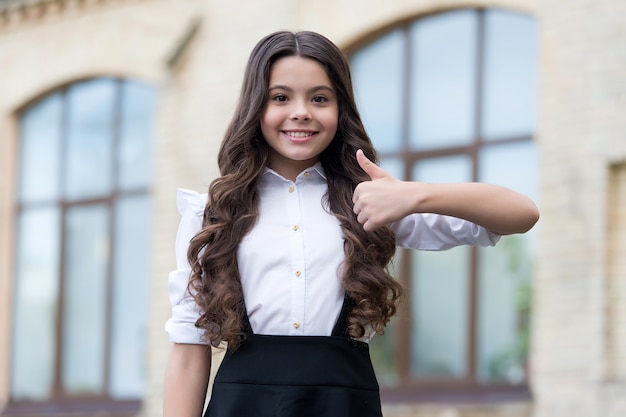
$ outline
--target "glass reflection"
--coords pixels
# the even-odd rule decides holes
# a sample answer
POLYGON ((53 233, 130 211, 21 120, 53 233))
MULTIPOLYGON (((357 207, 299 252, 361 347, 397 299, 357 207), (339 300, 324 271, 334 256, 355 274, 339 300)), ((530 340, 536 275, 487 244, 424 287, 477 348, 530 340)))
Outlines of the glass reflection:
POLYGON ((41 400, 47 398, 51 393, 54 380, 54 369, 56 349, 55 317, 58 310, 57 298, 59 290, 58 286, 60 222, 60 212, 55 206, 22 211, 17 226, 19 241, 16 252, 16 278, 15 285, 11 373, 11 392, 13 400, 41 400))
POLYGON ((116 243, 114 251, 113 319, 111 341, 111 368, 110 391, 113 397, 120 399, 139 398, 144 394, 145 368, 146 364, 144 356, 146 339, 147 307, 147 299, 138 295, 145 294, 147 289, 147 278, 149 274, 149 257, 150 249, 147 244, 150 233, 151 209, 150 200, 144 196, 122 198, 116 205, 116 222, 115 229, 116 243))
MULTIPOLYGON (((479 250, 479 277, 478 344, 477 355, 479 379, 486 382, 501 381, 518 384, 527 378, 527 362, 529 351, 532 267, 533 261, 535 229, 524 235, 503 236, 497 247, 479 250)), ((499 184, 521 192, 536 200, 538 167, 535 144, 531 142, 496 145, 483 148, 480 154, 480 181, 499 184)))
POLYGON ((73 85, 68 92, 68 129, 67 166, 65 182, 65 193, 68 198, 73 199, 101 196, 110 192, 112 185, 113 166, 112 161, 112 145, 114 130, 115 81, 108 79, 98 79, 73 85))
MULTIPOLYGON (((484 182, 498 184, 522 193, 528 196, 536 202, 538 201, 538 192, 539 170, 537 150, 536 143, 529 141, 520 142, 505 144, 500 144, 483 147, 479 154, 479 181, 484 182)), ((533 230, 531 233, 524 236, 529 236, 533 234, 533 230)))
POLYGON ((104 371, 103 362, 106 349, 105 341, 106 309, 107 292, 106 288, 107 268, 109 257, 109 240, 108 231, 109 215, 106 205, 76 206, 68 210, 66 222, 66 241, 65 264, 66 270, 64 286, 63 337, 63 360, 62 379, 64 388, 71 394, 96 394, 102 391, 104 379, 104 371))
MULTIPOLYGON (((468 339, 469 261, 469 250, 466 246, 443 252, 413 252, 412 291, 411 297, 413 318, 412 323, 413 344, 412 371, 416 377, 462 377, 467 372, 466 349, 468 339)), ((427 159, 419 162, 413 169, 413 179, 417 181, 435 183, 465 182, 472 178, 472 163, 467 155, 454 155, 445 157, 427 159)))
POLYGON ((404 163, 402 159, 398 158, 381 158, 379 166, 391 174, 394 178, 398 179, 403 180, 405 176, 404 173, 404 163))
POLYGON ((151 142, 157 90, 145 84, 101 78, 77 83, 49 95, 26 110, 20 117, 19 196, 16 250, 15 300, 12 339, 10 395, 13 400, 56 401, 65 396, 109 395, 117 399, 137 399, 143 395, 146 309, 145 287, 148 274, 150 203, 147 193, 151 180, 151 142), (109 387, 104 386, 106 366, 110 366, 109 387), (54 382, 61 379, 61 391, 53 390, 54 382), (55 364, 57 354, 61 356, 60 369, 55 364), (110 247, 114 249, 115 263, 109 253, 110 247), (57 288, 63 281, 63 295, 57 288), (55 352, 60 344, 62 352, 55 352))
POLYGON ((351 58, 351 66, 356 97, 364 125, 377 150, 382 153, 397 151, 402 143, 402 130, 404 75, 403 69, 404 41, 402 31, 396 30, 378 39, 367 47, 354 54, 351 58))
POLYGON ((19 196, 20 200, 25 203, 50 200, 58 197, 60 182, 59 183, 62 125, 62 97, 59 92, 46 98, 27 110, 20 119, 20 125, 19 196))
MULTIPOLYGON (((432 182, 482 181, 501 184, 522 192, 537 201, 537 155, 530 140, 536 128, 536 22, 530 17, 501 10, 480 10, 472 9, 442 13, 418 20, 388 34, 354 54, 356 87, 362 109, 367 107, 367 129, 383 133, 371 136, 382 155, 381 165, 398 178, 408 169, 413 180, 432 182), (458 146, 464 154, 442 157, 434 155, 458 146), (518 137, 529 140, 523 143, 497 144, 488 140, 504 140, 518 137), (397 126, 408 126, 408 132, 393 129, 397 126), (408 81, 398 88, 399 79, 408 81), (382 86, 391 85, 391 93, 382 86), (381 143, 379 137, 390 138, 381 143)), ((439 253, 422 252, 410 254, 412 269, 404 272, 412 276, 412 301, 411 334, 413 346, 408 372, 419 378, 439 377, 468 378, 467 372, 476 362, 479 381, 523 382, 525 377, 525 341, 528 335, 529 298, 533 251, 533 233, 518 237, 504 237, 498 247, 478 250, 478 272, 468 262, 472 252, 467 247, 439 253), (479 280, 477 307, 477 357, 467 361, 472 326, 468 321, 470 293, 468 278, 471 272, 476 272, 479 280)))
POLYGON ((482 116, 483 138, 487 140, 530 135, 536 130, 537 93, 537 32, 535 20, 529 16, 503 11, 491 10, 485 14, 485 30, 486 36, 485 47, 483 109, 482 116))
POLYGON ((468 311, 468 285, 469 249, 465 247, 458 247, 445 252, 412 252, 413 260, 411 301, 412 309, 412 373, 418 377, 462 377, 466 371, 466 350, 468 330, 467 321, 468 311))
POLYGON ((410 142, 413 148, 420 149, 451 146, 470 143, 474 135, 475 94, 477 43, 477 12, 469 10, 461 10, 437 15, 417 21, 411 28, 412 59, 411 64, 412 72, 410 118, 410 142))
MULTIPOLYGON (((397 386, 399 383, 399 376, 396 350, 394 341, 396 340, 398 332, 397 325, 397 319, 398 315, 395 315, 385 329, 384 335, 375 335, 370 343, 370 353, 378 381, 382 386, 389 387, 397 386)), ((389 273, 396 278, 399 276, 399 270, 402 263, 402 257, 406 255, 404 251, 397 251, 393 259, 388 268, 389 273)))
POLYGON ((118 150, 119 178, 119 186, 124 189, 136 187, 147 187, 151 181, 151 139, 153 135, 153 124, 156 100, 156 90, 149 86, 138 83, 124 83, 122 92, 123 102, 121 108, 121 130, 118 150))
POLYGON ((472 180, 472 162, 469 156, 462 154, 421 160, 414 166, 412 179, 416 181, 432 183, 443 183, 466 182, 472 180))

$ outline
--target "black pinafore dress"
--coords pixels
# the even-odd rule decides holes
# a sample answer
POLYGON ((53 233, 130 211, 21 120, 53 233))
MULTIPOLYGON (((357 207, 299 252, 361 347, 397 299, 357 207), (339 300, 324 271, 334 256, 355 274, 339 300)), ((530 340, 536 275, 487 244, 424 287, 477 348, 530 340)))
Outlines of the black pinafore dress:
POLYGON ((347 334, 349 303, 345 301, 331 336, 274 336, 253 334, 247 316, 243 322, 250 333, 237 350, 227 352, 216 375, 211 399, 203 417, 382 417, 378 384, 372 366, 367 343, 350 339, 347 334))

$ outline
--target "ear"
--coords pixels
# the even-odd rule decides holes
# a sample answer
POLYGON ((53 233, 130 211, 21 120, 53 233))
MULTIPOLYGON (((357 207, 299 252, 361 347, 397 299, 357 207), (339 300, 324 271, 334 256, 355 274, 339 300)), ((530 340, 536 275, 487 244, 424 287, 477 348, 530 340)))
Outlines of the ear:
POLYGON ((369 177, 373 180, 381 178, 388 176, 387 172, 375 164, 366 157, 360 148, 356 153, 356 157, 360 167, 367 173, 369 177))

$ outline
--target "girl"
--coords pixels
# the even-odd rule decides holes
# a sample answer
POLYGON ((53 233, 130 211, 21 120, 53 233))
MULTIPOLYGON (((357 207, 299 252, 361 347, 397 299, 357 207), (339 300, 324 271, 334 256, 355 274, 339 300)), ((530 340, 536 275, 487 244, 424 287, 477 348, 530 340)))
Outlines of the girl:
POLYGON ((401 288, 385 269, 398 246, 424 250, 442 250, 458 245, 494 245, 501 235, 527 232, 539 218, 537 208, 528 198, 505 188, 484 184, 432 184, 399 181, 373 163, 377 157, 362 124, 355 103, 348 64, 340 50, 326 38, 313 32, 277 32, 262 39, 253 50, 246 68, 239 105, 225 135, 218 158, 221 176, 211 183, 207 197, 181 189, 177 198, 182 217, 176 244, 178 269, 170 274, 170 299, 174 308, 166 328, 174 344, 165 378, 164 417, 200 416, 209 378, 211 354, 207 346, 226 341, 229 347, 218 371, 205 417, 233 417, 382 416, 378 388, 369 357, 367 341, 376 333, 381 333, 395 311, 401 288))

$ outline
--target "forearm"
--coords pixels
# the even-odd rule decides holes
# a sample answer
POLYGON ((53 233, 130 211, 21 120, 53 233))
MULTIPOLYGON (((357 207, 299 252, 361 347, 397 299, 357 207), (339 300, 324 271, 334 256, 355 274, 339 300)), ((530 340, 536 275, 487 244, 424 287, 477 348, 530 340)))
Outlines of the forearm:
POLYGON ((479 183, 437 184, 397 180, 387 172, 370 162, 359 149, 356 155, 359 164, 372 180, 362 182, 356 186, 353 196, 353 210, 357 217, 357 221, 363 225, 364 230, 371 231, 383 225, 392 223, 412 213, 432 213, 446 215, 464 219, 477 224, 495 233, 502 235, 527 232, 538 221, 539 213, 536 206, 528 197, 501 186, 479 183))
POLYGON ((528 197, 504 187, 489 184, 479 183, 435 184, 411 183, 414 190, 414 212, 428 212, 448 215, 464 219, 480 225, 493 232, 503 235, 527 232, 537 221, 540 215, 536 206, 528 197))
POLYGON ((174 344, 171 353, 165 376, 163 403, 163 417, 201 417, 206 396, 211 364, 211 351, 206 345, 174 344))

